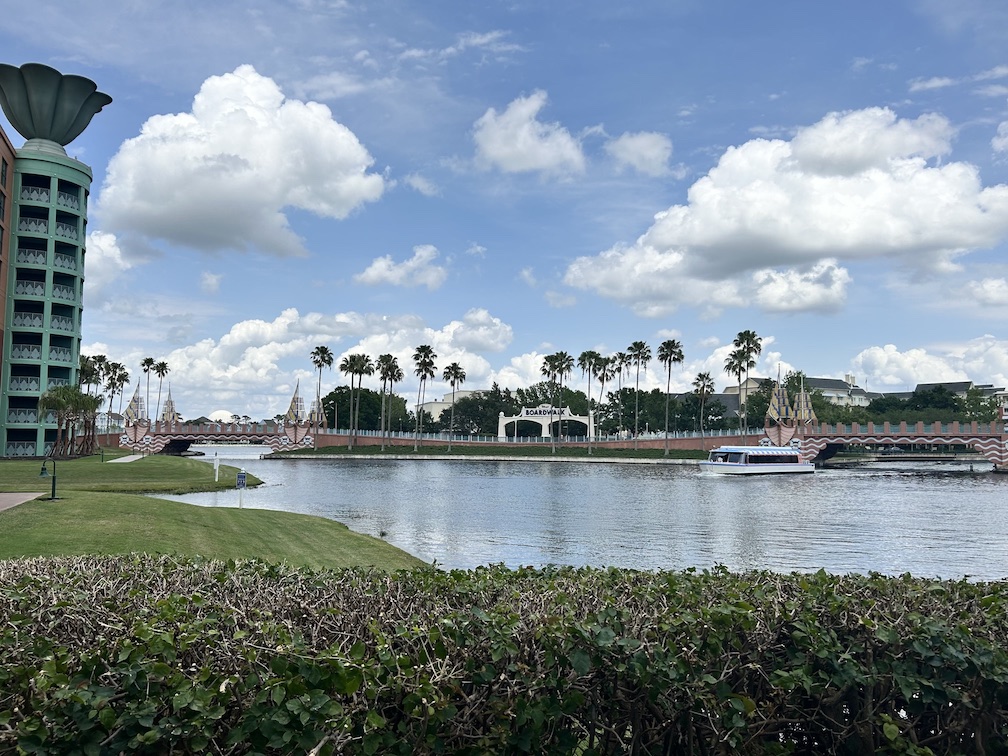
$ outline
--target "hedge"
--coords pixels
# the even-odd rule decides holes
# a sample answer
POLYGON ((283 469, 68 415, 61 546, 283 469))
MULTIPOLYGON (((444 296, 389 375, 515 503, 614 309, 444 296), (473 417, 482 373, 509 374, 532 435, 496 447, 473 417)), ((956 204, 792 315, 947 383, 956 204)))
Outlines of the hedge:
POLYGON ((558 567, 513 570, 497 566, 448 573, 431 568, 410 572, 310 571, 252 561, 227 563, 160 556, 27 558, 0 563, 0 753, 296 753, 431 754, 544 753, 551 754, 1008 753, 1008 582, 933 581, 910 576, 734 573, 724 570, 664 572, 558 567))

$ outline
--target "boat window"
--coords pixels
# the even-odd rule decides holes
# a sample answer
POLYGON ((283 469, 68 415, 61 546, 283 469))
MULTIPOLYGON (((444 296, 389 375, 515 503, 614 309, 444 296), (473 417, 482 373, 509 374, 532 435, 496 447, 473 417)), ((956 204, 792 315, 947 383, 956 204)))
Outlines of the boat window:
POLYGON ((732 463, 738 463, 742 462, 743 457, 742 453, 735 452, 728 455, 728 461, 732 463))

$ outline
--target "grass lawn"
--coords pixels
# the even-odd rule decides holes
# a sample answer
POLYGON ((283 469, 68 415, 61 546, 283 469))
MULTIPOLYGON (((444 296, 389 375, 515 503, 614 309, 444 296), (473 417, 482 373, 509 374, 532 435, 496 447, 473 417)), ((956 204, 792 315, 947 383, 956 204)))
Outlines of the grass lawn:
POLYGON ((33 500, 0 513, 0 558, 53 555, 145 553, 195 555, 221 560, 251 558, 317 568, 375 566, 388 570, 413 568, 423 565, 422 561, 378 539, 351 531, 340 523, 322 518, 267 510, 203 507, 151 497, 100 492, 68 491, 65 498, 33 500))
MULTIPOLYGON (((322 518, 277 511, 196 506, 137 494, 178 493, 234 488, 237 468, 220 465, 220 481, 215 484, 213 466, 190 458, 155 455, 131 462, 111 463, 108 451, 103 463, 100 456, 71 460, 57 460, 57 500, 49 500, 52 478, 39 477, 41 461, 0 460, 0 492, 39 492, 43 497, 0 512, 0 559, 30 556, 133 553, 166 553, 226 560, 254 558, 317 568, 373 566, 388 570, 419 567, 425 563, 381 540, 351 531, 340 523, 322 518)), ((257 485, 261 481, 248 474, 248 485, 257 485)))
MULTIPOLYGON (((220 489, 231 489, 235 487, 237 468, 220 465, 219 482, 215 483, 213 465, 191 458, 162 455, 152 455, 130 462, 115 463, 110 461, 125 454, 117 450, 113 452, 106 451, 103 463, 100 455, 68 460, 56 460, 57 484, 57 497, 65 491, 94 491, 179 494, 220 489)), ((28 491, 51 492, 51 477, 40 478, 41 460, 0 460, 0 491, 28 491)), ((249 473, 246 480, 249 486, 259 485, 260 481, 249 473)), ((48 462, 48 471, 52 473, 54 463, 48 462)))

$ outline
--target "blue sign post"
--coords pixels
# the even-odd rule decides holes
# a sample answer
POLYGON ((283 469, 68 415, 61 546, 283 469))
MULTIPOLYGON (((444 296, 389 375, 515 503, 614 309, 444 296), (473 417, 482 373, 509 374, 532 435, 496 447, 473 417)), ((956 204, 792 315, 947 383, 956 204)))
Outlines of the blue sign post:
POLYGON ((243 492, 247 485, 247 478, 245 469, 241 469, 237 474, 236 482, 236 486, 239 491, 239 509, 243 508, 243 492))

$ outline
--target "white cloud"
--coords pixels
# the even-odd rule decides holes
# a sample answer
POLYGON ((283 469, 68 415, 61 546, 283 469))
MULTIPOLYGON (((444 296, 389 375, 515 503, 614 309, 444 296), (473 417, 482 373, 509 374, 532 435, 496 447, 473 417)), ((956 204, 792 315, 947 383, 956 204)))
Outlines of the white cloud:
POLYGON ((476 160, 479 165, 486 168, 495 168, 506 173, 538 172, 562 177, 585 172, 585 160, 580 144, 561 124, 539 122, 536 117, 548 101, 545 91, 537 90, 527 97, 520 97, 511 102, 502 114, 491 108, 475 122, 473 136, 476 146, 476 160))
POLYGON ((474 242, 465 250, 465 253, 472 256, 483 258, 486 254, 487 248, 479 244, 474 242))
POLYGON ((367 171, 374 161, 351 131, 336 121, 325 104, 286 99, 277 84, 245 64, 229 74, 207 78, 193 101, 192 112, 149 117, 138 136, 124 142, 110 162, 96 207, 103 227, 122 236, 133 235, 208 251, 228 249, 254 250, 283 255, 304 253, 301 240, 289 226, 285 208, 301 209, 322 217, 343 219, 366 203, 380 199, 385 186, 381 176, 367 171))
POLYGON ((947 359, 930 354, 924 349, 916 348, 901 352, 895 345, 889 344, 881 347, 872 347, 861 352, 852 361, 853 370, 856 375, 865 377, 872 391, 899 391, 912 390, 919 383, 924 383, 968 380, 967 375, 959 369, 950 365, 947 359))
POLYGON ((200 284, 201 291, 207 294, 214 294, 218 292, 220 287, 220 283, 223 277, 223 274, 216 274, 205 271, 201 275, 200 284))
POLYGON ((917 79, 910 82, 909 90, 912 92, 924 91, 949 87, 957 84, 957 80, 949 77, 933 77, 926 79, 917 79))
POLYGON ((87 240, 86 281, 85 287, 89 304, 100 303, 109 296, 108 290, 116 279, 123 273, 133 267, 133 263, 121 250, 115 234, 101 231, 95 231, 88 234, 87 240))
POLYGON ((991 144, 992 148, 997 152, 1003 152, 1008 151, 1008 121, 999 123, 995 137, 992 139, 991 144))
POLYGON ((663 316, 683 305, 697 305, 711 313, 752 303, 771 311, 828 310, 840 307, 851 279, 842 263, 891 257, 906 268, 928 274, 949 272, 967 250, 992 247, 1008 236, 1008 186, 983 187, 974 165, 958 162, 930 163, 950 151, 953 129, 946 119, 932 114, 905 121, 887 109, 873 108, 844 114, 830 114, 816 124, 799 130, 791 141, 756 139, 726 150, 715 167, 688 190, 688 202, 657 214, 653 225, 632 245, 618 245, 594 257, 577 258, 567 269, 564 282, 624 303, 643 316, 663 316), (790 297, 788 302, 776 302, 773 295, 790 297))
POLYGON ((403 180, 407 185, 424 196, 431 197, 438 196, 440 192, 439 188, 435 184, 419 174, 413 173, 406 176, 403 180))
POLYGON ((621 166, 628 166, 640 173, 651 176, 664 176, 670 172, 668 165, 673 149, 671 140, 665 135, 652 132, 640 132, 638 133, 625 133, 605 144, 605 151, 621 166))
POLYGON ((443 284, 447 276, 447 269, 432 263, 438 256, 438 249, 431 245, 419 245, 414 247, 414 257, 401 263, 395 263, 390 255, 377 258, 362 272, 354 276, 354 280, 369 285, 387 284, 399 286, 425 286, 432 291, 443 284))
POLYGON ((458 348, 474 352, 501 352, 512 342, 513 334, 511 326, 505 323, 499 318, 492 316, 485 308, 472 308, 464 315, 461 321, 452 321, 443 329, 450 334, 453 345, 458 348))
POLYGON ((974 301, 981 306, 1008 306, 1008 281, 1004 278, 986 278, 982 280, 970 282, 967 287, 969 292, 969 299, 974 301))
POLYGON ((537 286, 538 282, 531 267, 525 267, 519 271, 519 277, 524 283, 530 287, 534 287, 537 286))

